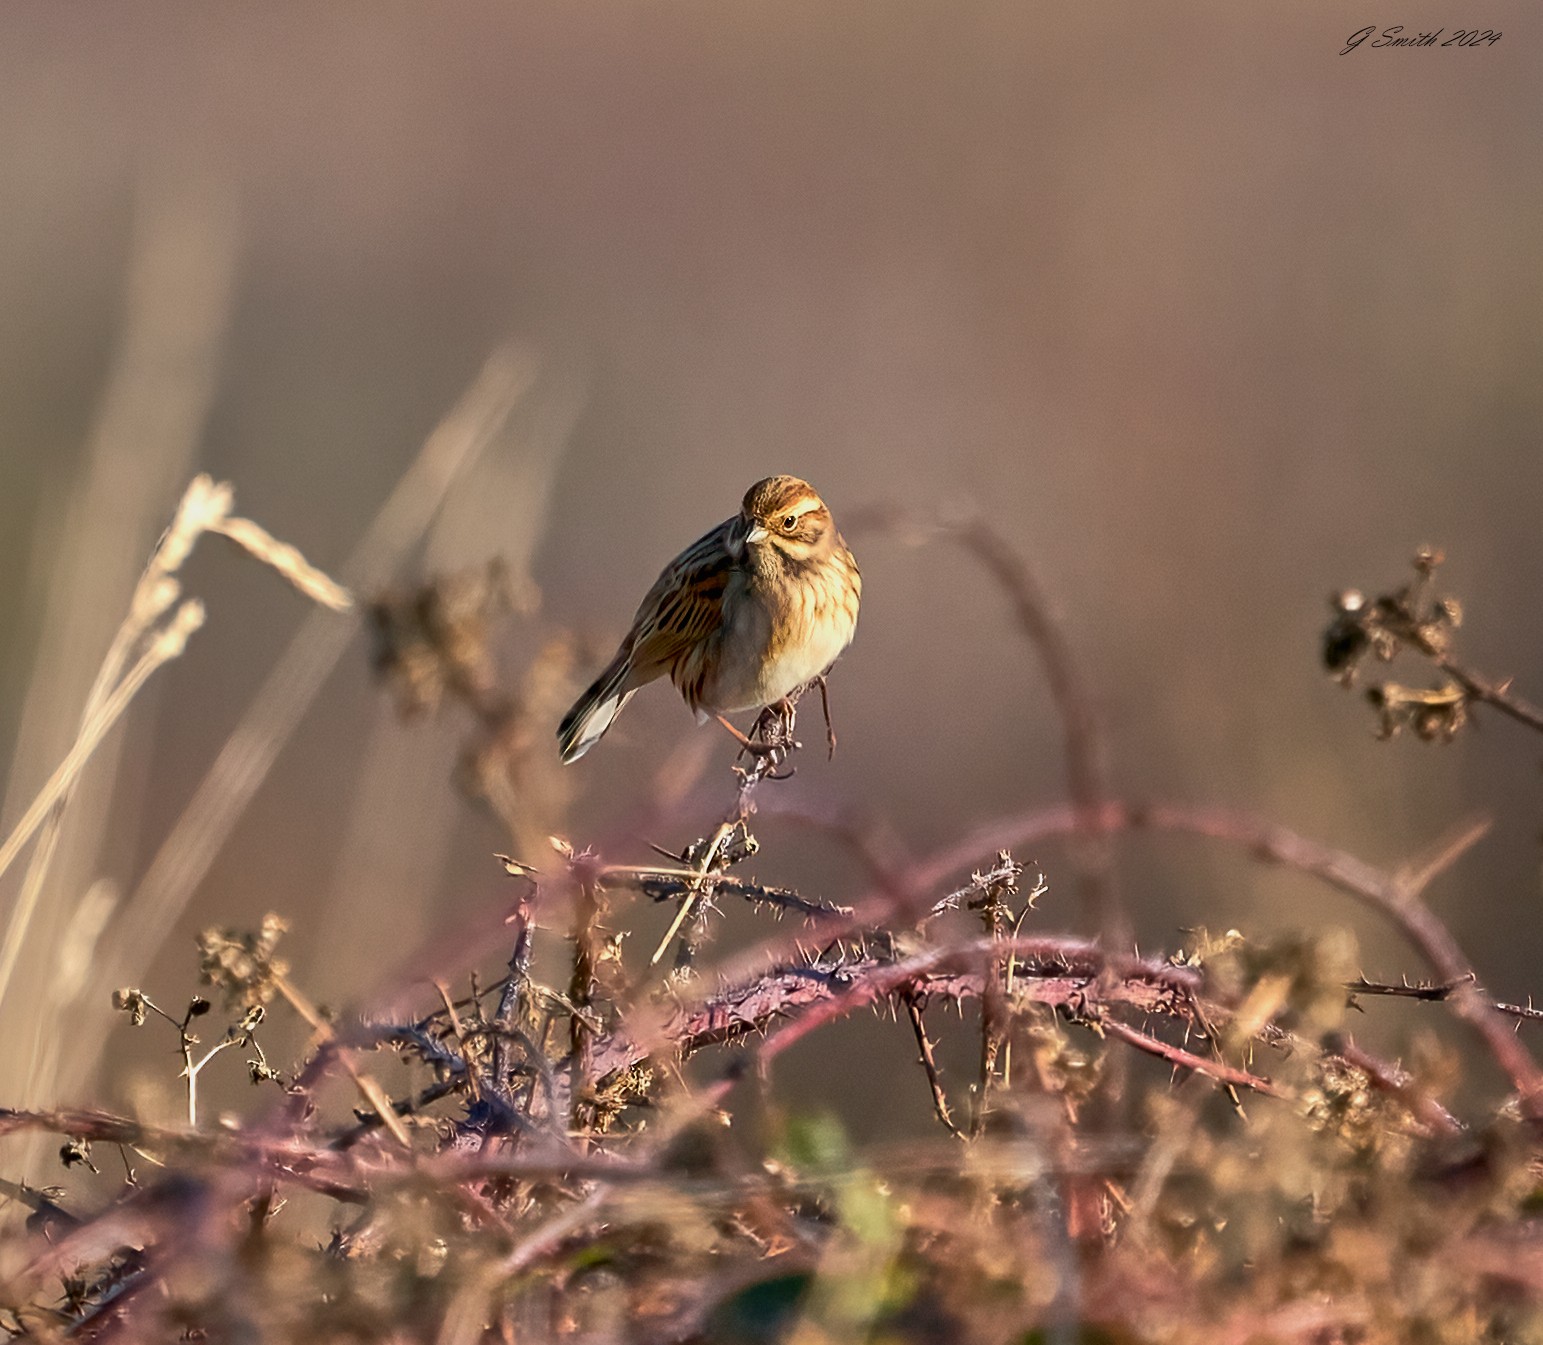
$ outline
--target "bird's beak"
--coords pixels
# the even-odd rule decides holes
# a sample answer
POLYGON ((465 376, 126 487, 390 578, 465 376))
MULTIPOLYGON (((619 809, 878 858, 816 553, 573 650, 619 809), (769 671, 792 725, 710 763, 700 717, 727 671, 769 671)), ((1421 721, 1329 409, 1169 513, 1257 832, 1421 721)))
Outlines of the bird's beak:
POLYGON ((765 540, 769 534, 766 528, 759 524, 752 524, 745 536, 745 543, 750 544, 755 544, 765 540))

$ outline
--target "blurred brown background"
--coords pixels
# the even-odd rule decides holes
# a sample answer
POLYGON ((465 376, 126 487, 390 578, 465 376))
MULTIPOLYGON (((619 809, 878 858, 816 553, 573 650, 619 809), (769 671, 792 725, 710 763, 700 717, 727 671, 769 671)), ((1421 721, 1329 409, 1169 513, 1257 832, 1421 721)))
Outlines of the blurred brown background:
MULTIPOLYGON (((402 579, 506 555, 541 591, 541 617, 501 627, 498 652, 511 679, 528 663, 537 625, 614 640, 655 571, 769 472, 807 474, 834 506, 983 504, 1054 592, 1107 716, 1121 793, 1246 806, 1377 861, 1394 862, 1474 810, 1494 814, 1496 833, 1434 896, 1500 994, 1540 990, 1540 742, 1492 717, 1450 747, 1374 742, 1369 712, 1323 679, 1315 650, 1331 589, 1398 583, 1416 543, 1444 544, 1472 663, 1543 696, 1543 453, 1543 34, 1519 3, 1483 7, 1496 47, 1337 53, 1365 22, 1450 27, 1467 14, 1422 0, 1380 15, 1333 3, 403 5, 6 5, 0 26, 0 654, 0 758, 17 762, 4 803, 7 828, 63 753, 134 576, 194 469, 235 482, 238 508, 336 572, 428 434, 499 342, 517 341, 537 371, 509 431, 458 485, 402 579)), ((334 1000, 364 1001, 456 921, 495 915, 508 892, 487 855, 509 841, 449 784, 465 725, 456 715, 401 726, 356 637, 139 982, 172 1003, 192 992, 194 930, 286 912, 297 978, 334 1000)), ((833 682, 842 749, 829 767, 811 752, 787 793, 814 807, 857 801, 925 853, 982 820, 1063 797, 1059 736, 1038 671, 994 591, 956 554, 871 536, 858 547, 867 582, 861 633, 833 682)), ((212 544, 189 567, 210 623, 143 698, 88 780, 3 1015, 5 1103, 131 1095, 123 1027, 62 1022, 34 1011, 59 946, 117 939, 112 892, 80 914, 94 879, 132 890, 307 610, 270 572, 212 544)), ((1177 840, 1125 844, 1122 881, 1144 946, 1171 946, 1181 925, 1268 930, 1343 921, 1358 927, 1369 975, 1419 970, 1397 938, 1307 883, 1177 840)), ((694 727, 663 689, 639 697, 617 732, 573 770, 575 840, 613 835, 652 765, 694 727)), ((758 873, 843 897, 858 881, 824 846, 768 821, 758 873)), ((1081 926, 1061 854, 1046 850, 1046 928, 1081 926)), ((811 1061, 811 1095, 841 1102, 849 1064, 811 1061)), ((79 1012, 101 1016, 109 990, 77 966, 79 1012)))

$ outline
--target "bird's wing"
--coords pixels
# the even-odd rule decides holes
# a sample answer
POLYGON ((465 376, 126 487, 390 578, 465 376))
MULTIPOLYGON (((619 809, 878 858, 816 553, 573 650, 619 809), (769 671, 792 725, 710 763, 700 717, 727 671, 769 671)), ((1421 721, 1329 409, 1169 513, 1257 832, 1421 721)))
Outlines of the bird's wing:
POLYGON ((634 619, 631 658, 633 673, 669 669, 686 653, 720 628, 725 595, 736 564, 727 544, 733 524, 732 518, 701 538, 668 565, 643 600, 634 619))

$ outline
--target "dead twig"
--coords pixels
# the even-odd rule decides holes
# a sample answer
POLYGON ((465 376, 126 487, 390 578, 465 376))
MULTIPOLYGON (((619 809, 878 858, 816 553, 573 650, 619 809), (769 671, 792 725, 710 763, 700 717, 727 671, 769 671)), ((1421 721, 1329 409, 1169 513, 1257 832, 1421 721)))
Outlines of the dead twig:
MULTIPOLYGON (((1543 1075, 1528 1049, 1515 1037, 1505 1015, 1479 990, 1473 969, 1446 927, 1422 899, 1423 889, 1488 832, 1488 821, 1468 822, 1396 872, 1383 871, 1345 852, 1304 838, 1291 830, 1244 812, 1216 807, 1160 804, 1108 804, 1100 820, 1101 832, 1152 830, 1191 834, 1238 845, 1259 859, 1312 876, 1385 915, 1405 934, 1442 981, 1455 986, 1448 1000, 1454 1012, 1480 1036, 1493 1058, 1514 1085, 1526 1114, 1543 1119, 1543 1075)), ((1053 836, 1075 834, 1082 823, 1075 809, 1064 806, 988 825, 917 867, 910 879, 917 883, 935 882, 974 861, 981 853, 1034 845, 1053 836)))
POLYGON ((953 1122, 945 1091, 941 1082, 940 1072, 936 1061, 934 1045, 926 1034, 922 1009, 914 996, 904 996, 903 1003, 918 1045, 919 1057, 928 1081, 935 1112, 939 1120, 948 1132, 958 1138, 965 1138, 964 1133, 953 1122))
POLYGON ((1101 1014, 1094 1020, 1098 1031, 1167 1061, 1179 1068, 1186 1069, 1231 1086, 1240 1087, 1268 1096, 1290 1099, 1293 1093, 1258 1075, 1215 1059, 1200 1056, 1137 1029, 1112 1016, 1101 1014))
MULTIPOLYGON (((1363 995, 1409 999, 1432 1002, 1446 1002, 1461 986, 1473 984, 1474 978, 1471 973, 1456 982, 1403 982, 1394 984, 1368 981, 1364 976, 1346 984, 1346 989, 1352 996, 1363 995)), ((1495 1011, 1506 1016, 1528 1021, 1543 1021, 1543 1010, 1531 1004, 1523 1005, 1497 1000, 1490 1000, 1491 1005, 1495 1011)))

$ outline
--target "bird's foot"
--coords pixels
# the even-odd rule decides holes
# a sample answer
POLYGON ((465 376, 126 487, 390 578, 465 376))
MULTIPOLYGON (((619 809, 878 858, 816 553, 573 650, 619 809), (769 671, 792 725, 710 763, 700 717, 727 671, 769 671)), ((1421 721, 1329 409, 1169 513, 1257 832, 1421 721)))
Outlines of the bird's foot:
POLYGON ((761 745, 775 751, 791 752, 801 746, 794 738, 796 723, 796 702, 794 698, 784 698, 778 702, 763 709, 752 731, 752 735, 760 740, 761 745))
POLYGON ((740 747, 739 757, 749 756, 757 758, 773 757, 783 750, 781 745, 775 741, 758 740, 755 736, 760 727, 760 721, 752 729, 752 736, 747 736, 722 715, 717 715, 716 719, 734 738, 740 747))

